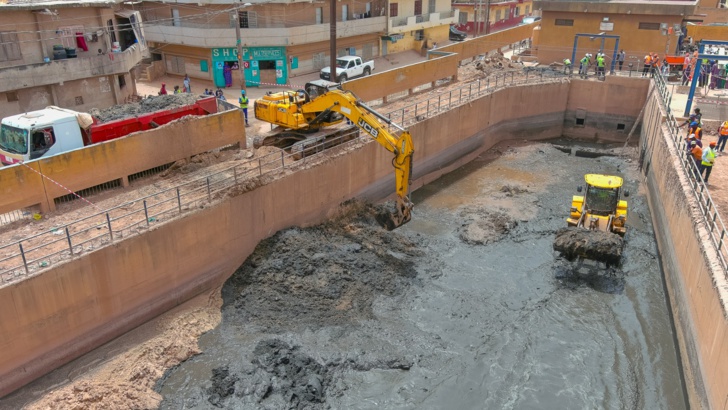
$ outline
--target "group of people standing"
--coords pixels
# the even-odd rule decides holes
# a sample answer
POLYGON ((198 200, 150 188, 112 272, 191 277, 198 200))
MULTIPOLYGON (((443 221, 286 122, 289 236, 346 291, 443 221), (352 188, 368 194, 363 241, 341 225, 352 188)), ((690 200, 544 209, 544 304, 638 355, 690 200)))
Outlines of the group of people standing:
MULTIPOLYGON (((721 67, 717 60, 705 59, 701 63, 700 71, 698 81, 698 86, 703 87, 707 85, 710 89, 717 89, 725 87, 725 75, 721 76, 721 67)), ((690 52, 686 52, 683 63, 682 85, 688 85, 692 82, 694 74, 696 70, 698 58, 698 53, 696 50, 691 57, 690 52)))
MULTIPOLYGON (((598 77, 606 77, 606 71, 607 57, 601 49, 596 53, 596 57, 590 53, 586 53, 579 61, 579 74, 581 78, 587 78, 588 74, 589 68, 593 66, 595 75, 598 77)), ((626 56, 624 50, 621 50, 616 56, 615 64, 621 72, 626 56)), ((573 69, 571 60, 568 58, 563 59, 564 73, 570 75, 573 69)))
POLYGON ((689 125, 686 139, 687 155, 694 161, 696 172, 696 179, 700 174, 707 185, 714 165, 716 157, 724 152, 725 146, 728 141, 728 121, 724 121, 721 125, 718 132, 718 142, 712 141, 705 148, 702 139, 703 135, 702 124, 702 115, 699 108, 695 108, 695 111, 681 126, 689 125))
MULTIPOLYGON (((183 82, 183 87, 181 90, 179 85, 175 85, 172 93, 174 94, 187 93, 191 93, 191 83, 188 75, 185 75, 183 82)), ((161 88, 157 95, 166 95, 169 93, 166 88, 166 83, 161 83, 161 88)))

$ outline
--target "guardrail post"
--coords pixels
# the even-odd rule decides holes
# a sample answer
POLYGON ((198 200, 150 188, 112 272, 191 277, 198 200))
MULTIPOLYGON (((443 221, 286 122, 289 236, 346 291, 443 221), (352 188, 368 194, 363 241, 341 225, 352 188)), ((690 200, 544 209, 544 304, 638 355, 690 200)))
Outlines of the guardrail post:
POLYGON ((113 234, 110 217, 107 211, 106 215, 107 223, 108 231, 109 229, 110 240, 113 241, 113 234))
POLYGON ((147 202, 145 199, 144 201, 143 201, 145 218, 147 226, 149 226, 150 225, 148 213, 147 202))
POLYGON ((22 243, 18 242, 21 255, 23 262, 24 267, 26 274, 29 274, 29 269, 27 265, 27 262, 22 243))
POLYGON ((207 189, 208 197, 208 201, 212 202, 211 201, 211 194, 210 181, 210 177, 207 177, 206 179, 207 189))
POLYGON ((177 198, 178 206, 178 210, 180 214, 182 213, 181 202, 181 198, 180 187, 176 188, 177 198))
POLYGON ((722 229, 721 234, 718 245, 718 248, 719 252, 722 247, 723 240, 725 235, 726 231, 725 229, 722 229))
POLYGON ((72 256, 74 255, 70 233, 68 227, 65 227, 65 230, 69 247, 69 250, 72 256))

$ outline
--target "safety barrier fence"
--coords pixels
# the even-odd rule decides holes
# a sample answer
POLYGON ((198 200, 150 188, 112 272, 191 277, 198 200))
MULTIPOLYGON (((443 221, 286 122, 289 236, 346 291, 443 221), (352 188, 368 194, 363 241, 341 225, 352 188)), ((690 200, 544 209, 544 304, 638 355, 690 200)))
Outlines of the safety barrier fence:
MULTIPOLYGON (((344 149, 371 139, 366 133, 359 133, 358 127, 337 137, 343 142, 337 145, 335 141, 327 141, 306 147, 305 155, 301 156, 301 151, 292 150, 290 154, 282 150, 255 158, 221 170, 214 170, 207 175, 90 215, 53 229, 0 246, 0 283, 7 283, 38 272, 57 263, 94 250, 151 228, 160 223, 195 209, 201 209, 216 200, 222 198, 237 186, 241 189, 251 189, 263 178, 281 175, 283 170, 296 169, 317 158, 333 145, 344 149)), ((493 79, 476 81, 445 93, 436 98, 426 98, 391 112, 382 114, 394 122, 405 127, 449 109, 465 104, 485 94, 507 86, 529 83, 535 84, 554 81, 546 75, 532 73, 528 76, 505 72, 493 79)), ((390 131, 395 135, 399 131, 389 124, 390 131)))
POLYGON ((726 237, 726 227, 712 198, 704 180, 687 148, 686 141, 681 135, 681 127, 670 108, 672 95, 665 80, 662 76, 654 76, 655 89, 664 108, 667 113, 665 124, 678 155, 681 168, 690 184, 692 192, 698 203, 700 212, 707 229, 710 233, 710 241, 717 251, 719 261, 724 272, 728 272, 728 250, 725 245, 726 237))

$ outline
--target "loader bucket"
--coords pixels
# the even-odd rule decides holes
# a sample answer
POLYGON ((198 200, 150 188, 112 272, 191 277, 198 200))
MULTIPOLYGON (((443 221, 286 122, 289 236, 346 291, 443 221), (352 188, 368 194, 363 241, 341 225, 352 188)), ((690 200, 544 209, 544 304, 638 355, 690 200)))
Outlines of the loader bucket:
POLYGON ((386 229, 391 231, 405 224, 411 220, 411 212, 413 205, 406 197, 404 201, 399 197, 396 204, 396 210, 392 211, 391 207, 386 205, 381 205, 377 207, 376 218, 377 222, 386 229))
POLYGON ((624 241, 622 237, 614 233, 596 230, 590 230, 582 228, 569 227, 558 230, 553 245, 553 249, 561 253, 566 259, 571 260, 578 258, 582 258, 606 263, 609 266, 618 266, 621 260, 624 241))

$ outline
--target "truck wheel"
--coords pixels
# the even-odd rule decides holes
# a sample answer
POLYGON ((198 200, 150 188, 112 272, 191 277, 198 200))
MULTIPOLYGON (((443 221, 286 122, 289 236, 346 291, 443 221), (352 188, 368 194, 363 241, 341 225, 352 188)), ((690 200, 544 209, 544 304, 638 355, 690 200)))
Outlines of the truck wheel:
POLYGON ((341 83, 342 83, 348 80, 348 78, 346 74, 342 74, 339 78, 338 82, 341 83))
POLYGON ((364 74, 362 75, 366 76, 369 76, 371 74, 370 69, 371 68, 367 67, 364 70, 364 74))

